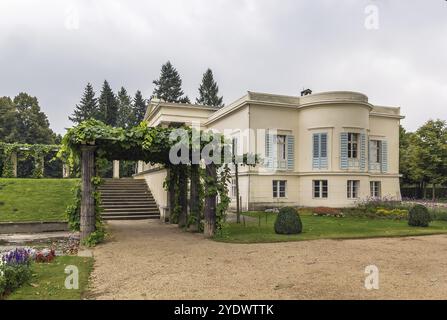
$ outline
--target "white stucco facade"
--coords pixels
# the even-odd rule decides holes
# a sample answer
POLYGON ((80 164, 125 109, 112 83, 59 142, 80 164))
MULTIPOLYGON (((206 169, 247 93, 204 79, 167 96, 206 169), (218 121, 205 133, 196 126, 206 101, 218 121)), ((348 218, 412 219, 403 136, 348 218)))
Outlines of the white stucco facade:
MULTIPOLYGON (((358 201, 372 196, 400 199, 399 176, 399 124, 401 119, 400 108, 371 105, 364 94, 353 92, 329 92, 300 96, 287 96, 249 92, 231 104, 220 109, 203 106, 167 103, 156 101, 151 101, 146 117, 149 126, 167 125, 174 122, 187 124, 200 123, 201 128, 229 132, 228 137, 237 139, 238 153, 249 153, 258 154, 264 159, 264 163, 255 167, 241 167, 239 177, 240 196, 243 210, 255 210, 289 205, 312 207, 316 206, 339 207, 352 206, 358 201)), ((145 178, 160 207, 167 206, 167 199, 162 180, 166 174, 162 168, 152 168, 143 164, 135 178, 145 178)), ((232 193, 232 207, 236 204, 232 193)))

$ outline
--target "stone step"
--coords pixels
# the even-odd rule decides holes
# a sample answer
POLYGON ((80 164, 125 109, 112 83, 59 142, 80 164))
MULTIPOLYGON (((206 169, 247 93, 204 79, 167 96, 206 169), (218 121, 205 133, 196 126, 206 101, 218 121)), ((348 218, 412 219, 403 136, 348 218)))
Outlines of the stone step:
POLYGON ((122 200, 102 200, 101 205, 102 203, 102 206, 124 205, 152 205, 156 204, 155 200, 144 199, 138 200, 133 200, 129 201, 129 200, 124 199, 122 200))
POLYGON ((132 216, 128 216, 124 215, 122 216, 104 217, 104 220, 143 220, 156 219, 160 219, 160 215, 148 215, 132 216))
POLYGON ((108 207, 103 207, 103 212, 123 211, 134 212, 135 212, 147 210, 158 210, 158 208, 155 204, 154 206, 149 206, 131 207, 124 206, 108 207))

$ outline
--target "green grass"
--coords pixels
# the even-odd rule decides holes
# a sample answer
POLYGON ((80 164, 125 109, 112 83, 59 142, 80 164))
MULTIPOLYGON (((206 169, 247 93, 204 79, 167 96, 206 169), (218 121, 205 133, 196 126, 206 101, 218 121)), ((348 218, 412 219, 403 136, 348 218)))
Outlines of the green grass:
POLYGON ((222 232, 218 232, 214 239, 217 241, 237 243, 252 243, 275 242, 308 240, 323 239, 344 239, 409 236, 427 235, 447 233, 447 221, 433 221, 428 228, 409 227, 406 220, 402 221, 381 219, 375 219, 351 217, 336 218, 332 217, 322 217, 305 214, 300 214, 303 224, 303 233, 296 235, 279 235, 274 232, 274 222, 276 218, 276 214, 268 214, 261 212, 251 212, 243 214, 249 217, 254 217, 255 221, 246 221, 246 225, 233 223, 229 223, 223 228, 222 232))
POLYGON ((7 297, 8 300, 78 300, 82 298, 86 291, 88 284, 88 280, 93 267, 93 258, 89 258, 73 256, 62 256, 56 258, 52 263, 34 263, 32 267, 33 275, 32 279, 26 284, 7 297), (66 265, 73 265, 78 267, 79 273, 79 289, 75 290, 70 290, 65 288, 65 279, 69 275, 64 272, 66 265))
POLYGON ((72 188, 76 185, 77 179, 12 179, 0 178, 0 222, 47 221, 66 220, 65 213, 66 207, 72 202, 73 196, 72 188))

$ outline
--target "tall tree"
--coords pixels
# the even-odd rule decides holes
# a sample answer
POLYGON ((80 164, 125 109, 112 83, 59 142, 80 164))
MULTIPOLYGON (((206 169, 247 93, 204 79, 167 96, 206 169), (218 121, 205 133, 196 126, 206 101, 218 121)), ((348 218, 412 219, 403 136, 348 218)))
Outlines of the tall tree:
POLYGON ((49 126, 49 122, 45 113, 41 111, 37 98, 31 96, 26 93, 21 93, 15 97, 13 101, 17 111, 17 131, 19 135, 16 140, 16 142, 35 144, 50 144, 54 143, 55 135, 49 126))
POLYGON ((432 197, 434 201, 436 197, 435 191, 436 186, 447 182, 447 122, 440 120, 429 120, 421 127, 416 132, 415 144, 417 148, 414 153, 414 159, 419 165, 418 169, 422 171, 423 175, 432 185, 432 197))
POLYGON ((18 134, 17 129, 17 114, 15 106, 13 102, 10 97, 1 97, 0 100, 0 141, 9 143, 16 142, 18 134))
POLYGON ((128 128, 133 126, 135 122, 132 107, 132 98, 128 95, 127 90, 123 87, 122 86, 120 90, 118 93, 117 97, 118 105, 118 109, 117 126, 125 128, 128 128))
POLYGON ((137 125, 144 120, 145 113, 147 108, 146 101, 143 97, 141 91, 138 90, 135 95, 133 102, 132 108, 133 108, 134 121, 133 126, 137 125))
POLYGON ((155 87, 153 92, 153 96, 157 98, 167 102, 184 103, 191 103, 188 97, 184 95, 182 88, 182 81, 180 76, 178 72, 172 65, 169 60, 167 63, 162 66, 161 71, 160 78, 153 81, 155 87))
POLYGON ((99 100, 99 119, 105 123, 112 126, 116 126, 118 118, 118 103, 116 97, 109 84, 105 79, 100 95, 99 100))
POLYGON ((76 124, 82 123, 81 122, 89 119, 93 119, 98 117, 98 102, 95 97, 95 93, 92 85, 89 82, 85 88, 85 89, 82 97, 80 103, 76 105, 71 118, 70 115, 68 119, 76 124))
POLYGON ((218 107, 223 107, 223 96, 219 97, 218 94, 219 88, 218 90, 218 85, 214 78, 212 70, 208 68, 203 75, 202 82, 199 88, 199 96, 200 97, 196 98, 196 103, 199 104, 218 107))

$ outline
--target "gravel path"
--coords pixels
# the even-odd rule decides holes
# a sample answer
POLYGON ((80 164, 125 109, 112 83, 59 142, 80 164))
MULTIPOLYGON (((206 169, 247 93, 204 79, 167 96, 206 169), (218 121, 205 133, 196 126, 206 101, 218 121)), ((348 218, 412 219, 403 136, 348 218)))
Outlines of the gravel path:
POLYGON ((113 235, 110 241, 94 249, 95 265, 92 277, 91 298, 102 299, 381 299, 447 299, 447 235, 418 237, 356 240, 326 240, 265 244, 232 244, 220 243, 205 239, 201 235, 182 232, 176 226, 166 225, 156 221, 108 222, 113 235), (380 269, 380 289, 369 291, 364 288, 365 267, 372 264, 380 269))

